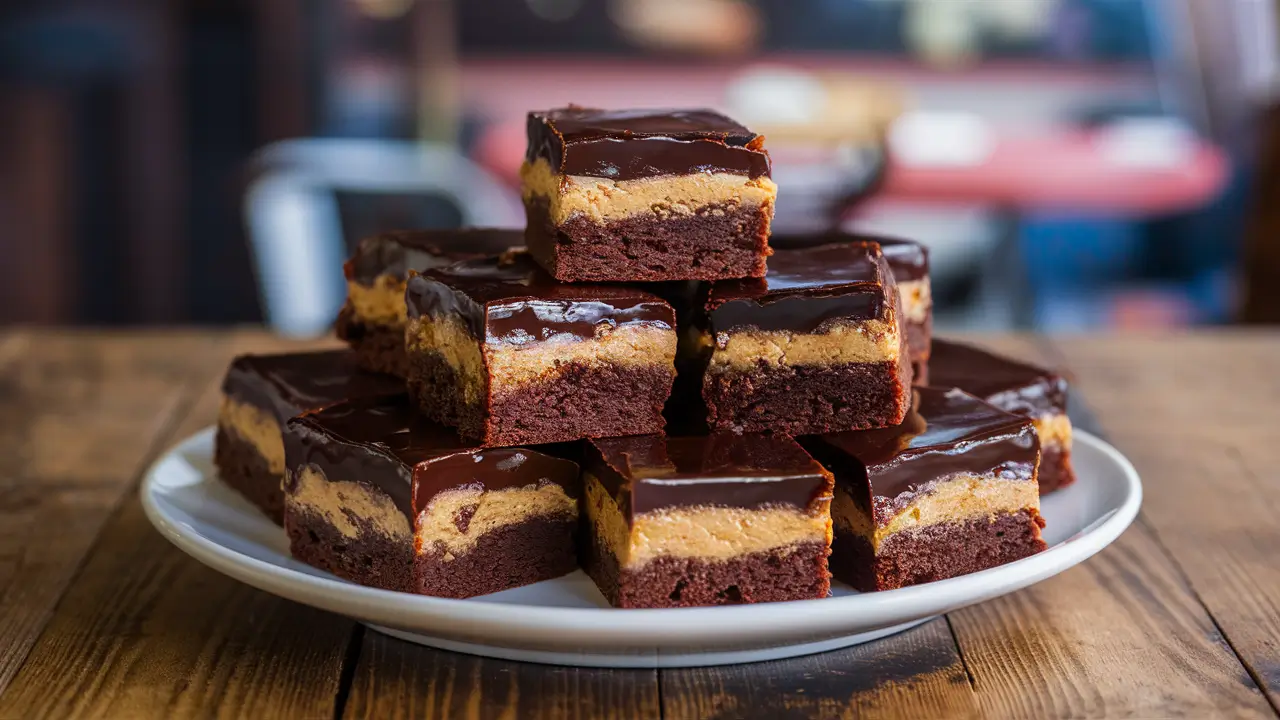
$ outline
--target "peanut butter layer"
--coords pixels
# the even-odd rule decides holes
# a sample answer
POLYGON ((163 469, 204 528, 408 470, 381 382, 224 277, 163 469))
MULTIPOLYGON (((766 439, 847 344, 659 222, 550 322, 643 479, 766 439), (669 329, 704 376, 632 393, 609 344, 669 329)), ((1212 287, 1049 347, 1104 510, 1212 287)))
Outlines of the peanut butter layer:
POLYGON ((255 406, 224 397, 221 405, 218 422, 219 426, 235 436, 252 445, 267 463, 270 473, 283 475, 285 466, 284 449, 281 429, 273 415, 255 406))
POLYGON ((908 281, 898 281, 897 285, 902 301, 903 316, 906 322, 915 323, 923 323, 929 318, 932 307, 931 285, 928 277, 920 280, 908 281))
POLYGON ((553 483, 495 490, 485 490, 477 488, 462 488, 441 492, 419 513, 416 545, 420 554, 439 553, 446 563, 472 550, 485 534, 505 526, 525 522, 535 518, 548 518, 570 522, 576 519, 578 513, 577 500, 569 496, 561 486, 553 483))
POLYGON ((752 178, 742 175, 723 173, 697 173, 626 180, 557 174, 544 158, 525 163, 521 167, 522 192, 526 200, 536 197, 548 200, 550 220, 559 225, 578 215, 599 224, 641 215, 653 215, 661 219, 693 215, 706 208, 716 208, 710 212, 729 212, 741 206, 771 208, 777 195, 777 186, 767 177, 752 178))
POLYGON ((673 375, 677 339, 675 331, 666 327, 636 325, 617 327, 599 325, 595 339, 562 338, 519 345, 502 342, 485 344, 483 351, 467 328, 453 318, 435 319, 424 316, 411 321, 407 336, 410 352, 436 352, 450 365, 461 380, 466 402, 478 402, 485 387, 486 371, 481 355, 487 360, 487 372, 493 383, 504 388, 526 383, 551 380, 568 371, 571 366, 602 366, 641 367, 658 365, 671 368, 673 375))
POLYGON ((891 534, 941 523, 961 523, 980 518, 991 518, 1028 509, 1039 511, 1039 495, 1037 483, 1021 480, 1008 480, 990 476, 958 475, 930 485, 923 489, 886 523, 875 524, 866 510, 859 508, 846 488, 837 486, 832 507, 833 521, 842 532, 855 533, 867 538, 875 549, 891 534))
POLYGON ((1034 420, 1035 428, 1040 440, 1042 448, 1055 447, 1060 447, 1064 449, 1070 449, 1072 442, 1072 425, 1068 416, 1064 413, 1046 413, 1041 415, 1034 420))
POLYGON ((345 537, 356 539, 363 529, 357 521, 362 521, 396 541, 409 543, 411 535, 408 519, 390 497, 358 482, 328 478, 316 468, 307 466, 297 472, 291 489, 287 491, 286 503, 295 508, 321 517, 345 537))
POLYGON ((709 506, 671 507, 636 515, 630 523, 598 478, 588 472, 584 476, 586 511, 594 534, 612 550, 622 568, 636 568, 660 557, 720 561, 748 554, 777 550, 808 543, 830 543, 831 527, 829 501, 816 502, 813 513, 792 507, 749 509, 709 506))
POLYGON ((390 275, 382 275, 377 277, 372 285, 364 285, 353 280, 348 280, 348 300, 358 319, 363 323, 393 327, 403 327, 406 319, 405 288, 406 284, 404 280, 390 275))
MULTIPOLYGON (((836 326, 822 333, 804 333, 785 331, 741 331, 716 333, 714 339, 715 347, 708 370, 712 373, 751 370, 762 360, 773 365, 833 365, 855 363, 897 362, 902 344, 896 323, 872 320, 836 326)), ((712 341, 709 335, 701 343, 704 347, 712 341)))

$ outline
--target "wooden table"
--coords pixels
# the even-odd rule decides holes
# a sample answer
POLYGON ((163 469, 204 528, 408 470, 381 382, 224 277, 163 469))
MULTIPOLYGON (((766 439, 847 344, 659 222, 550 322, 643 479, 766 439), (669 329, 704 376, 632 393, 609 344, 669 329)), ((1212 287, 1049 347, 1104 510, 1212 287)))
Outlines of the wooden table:
POLYGON ((351 621, 264 594, 209 570, 168 544, 147 523, 134 490, 144 466, 168 445, 214 420, 222 368, 233 353, 291 347, 258 332, 111 334, 0 331, 0 718, 81 717, 491 717, 498 718, 761 717, 1276 717, 1280 696, 1280 333, 1213 333, 1170 337, 992 338, 996 348, 1068 368, 1109 438, 1135 462, 1145 481, 1147 496, 1140 520, 1110 548, 1083 565, 1029 589, 934 620, 914 630, 864 646, 793 660, 708 669, 615 671, 549 667, 483 659, 413 646, 366 630, 351 621))

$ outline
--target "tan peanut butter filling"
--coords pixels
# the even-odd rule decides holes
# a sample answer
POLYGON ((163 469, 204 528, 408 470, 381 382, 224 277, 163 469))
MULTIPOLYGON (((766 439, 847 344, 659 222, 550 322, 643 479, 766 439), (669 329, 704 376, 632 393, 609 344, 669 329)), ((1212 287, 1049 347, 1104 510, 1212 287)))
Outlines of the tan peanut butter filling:
MULTIPOLYGON (((845 325, 839 325, 824 333, 802 333, 749 330, 717 333, 714 340, 716 346, 708 368, 711 373, 754 369, 761 360, 774 365, 831 365, 857 363, 897 362, 902 346, 902 341, 896 324, 877 319, 845 325)), ((708 336, 701 344, 705 347, 714 341, 708 336)))
POLYGON ((291 490, 286 494, 286 502, 299 511, 315 514, 331 525, 345 537, 354 539, 360 536, 362 529, 355 519, 361 519, 395 541, 408 542, 411 536, 408 518, 387 495, 358 482, 327 478, 318 468, 307 466, 298 471, 291 490))
POLYGON ((902 302, 903 317, 906 322, 921 324, 927 320, 932 308, 931 284, 928 278, 918 280, 899 282, 897 284, 902 302))
POLYGON ((598 479, 590 473, 584 473, 586 513, 594 535, 612 550, 621 568, 635 568, 661 557, 721 561, 748 554, 779 550, 810 543, 830 543, 831 525, 829 503, 823 503, 811 513, 792 507, 780 507, 755 510, 712 506, 701 506, 668 508, 641 514, 630 524, 618 505, 598 479))
POLYGON ((521 487, 493 490, 462 488, 441 492, 419 513, 416 545, 419 554, 438 553, 446 563, 473 549, 485 534, 508 525, 521 523, 537 518, 549 518, 568 522, 575 521, 578 515, 578 500, 569 496, 559 484, 547 483, 540 486, 532 484, 521 487))
POLYGON ((406 284, 402 279, 389 275, 381 275, 376 278, 373 286, 367 286, 348 279, 348 300, 357 317, 364 323, 393 327, 403 327, 406 321, 406 311, 405 296, 406 284))
POLYGON ((522 194, 526 200, 536 196, 548 200, 550 220, 558 226, 575 217, 583 217, 597 224, 643 215, 654 215, 661 219, 694 215, 701 210, 711 214, 731 212, 740 207, 763 207, 771 213, 778 187, 767 177, 753 178, 725 173, 695 173, 628 180, 621 180, 557 174, 545 159, 540 158, 531 163, 525 162, 521 168, 522 194), (716 205, 714 210, 703 210, 716 205))
POLYGON ((219 413, 218 425, 229 433, 252 445, 267 463, 270 472, 283 477, 285 465, 282 431, 276 419, 271 413, 255 406, 224 396, 219 413))
POLYGON ((1041 415, 1034 420, 1034 425, 1040 440, 1042 448, 1058 447, 1069 452, 1072 444, 1072 427, 1069 417, 1064 413, 1058 413, 1054 412, 1041 415))
POLYGON ((868 539, 875 550, 891 534, 941 523, 962 523, 985 517, 992 521, 999 515, 1015 513, 1026 509, 1039 510, 1038 484, 1030 481, 1006 480, 990 476, 984 477, 965 474, 955 476, 937 483, 917 494, 916 498, 899 512, 885 525, 877 526, 867 511, 860 508, 846 490, 837 482, 832 508, 833 521, 840 532, 858 534, 868 539))
MULTIPOLYGON (((557 339, 520 345, 498 342, 485 345, 483 353, 488 362, 488 372, 497 386, 510 387, 524 383, 553 380, 573 366, 590 366, 612 365, 626 368, 658 366, 669 368, 673 377, 677 337, 675 331, 664 326, 630 325, 616 328, 601 324, 594 339, 557 339)), ((409 352, 437 352, 454 370, 462 381, 464 400, 468 403, 478 402, 485 388, 486 378, 479 344, 461 322, 452 318, 436 319, 423 316, 411 321, 407 337, 409 352)))

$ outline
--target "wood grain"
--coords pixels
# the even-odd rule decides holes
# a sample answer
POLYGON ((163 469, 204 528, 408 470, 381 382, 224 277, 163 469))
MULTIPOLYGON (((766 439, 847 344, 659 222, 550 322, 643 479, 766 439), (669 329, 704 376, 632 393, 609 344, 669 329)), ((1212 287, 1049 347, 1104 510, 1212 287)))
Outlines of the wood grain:
POLYGON ((939 618, 912 630, 871 643, 808 657, 743 665, 660 671, 664 718, 852 718, 875 717, 895 718, 976 717, 978 710, 976 699, 946 620, 939 618))
POLYGON ((660 705, 656 672, 651 670, 608 670, 537 665, 480 658, 421 647, 366 630, 344 717, 392 718, 544 718, 621 719, 659 717, 660 705))
MULTIPOLYGON (((950 615, 964 659, 972 674, 984 717, 1145 717, 1190 716, 1273 717, 1273 711, 1210 618, 1147 528, 1137 523, 1117 543, 1087 563, 1030 588, 950 615)), ((1050 353, 1028 341, 1003 340, 1000 350, 1042 361, 1050 353)), ((1105 426, 1110 408, 1098 407, 1105 426)))
MULTIPOLYGON (((186 717, 210 715, 225 717, 330 717, 353 622, 262 593, 208 569, 164 541, 147 522, 136 494, 131 494, 103 530, 92 553, 6 694, 0 697, 0 717, 74 716, 97 717, 186 717)), ((176 427, 175 439, 213 423, 220 398, 219 386, 225 363, 235 351, 278 349, 282 344, 257 333, 221 342, 214 352, 205 351, 199 399, 176 427)))
POLYGON ((155 442, 188 397, 192 370, 210 344, 203 336, 173 335, 94 339, 81 335, 32 333, 16 341, 22 352, 4 351, 9 367, 0 374, 0 649, 0 693, 8 685, 107 518, 156 448, 155 442))
POLYGON ((1176 344, 1178 352, 1152 352, 1142 363, 1120 362, 1117 352, 1092 339, 1063 344, 1062 351, 1076 369, 1079 385, 1095 397, 1110 437, 1136 465, 1147 487, 1142 520, 1164 547, 1274 707, 1280 705, 1280 565, 1275 561, 1280 544, 1280 474, 1277 454, 1280 447, 1280 339, 1274 335, 1226 334, 1212 337, 1143 342, 1147 351, 1176 344), (1195 422, 1157 423, 1132 421, 1145 410, 1150 417, 1193 418, 1195 422), (1225 361, 1232 371, 1205 374, 1206 363, 1225 361), (1103 392, 1116 383, 1131 390, 1124 396, 1103 392))

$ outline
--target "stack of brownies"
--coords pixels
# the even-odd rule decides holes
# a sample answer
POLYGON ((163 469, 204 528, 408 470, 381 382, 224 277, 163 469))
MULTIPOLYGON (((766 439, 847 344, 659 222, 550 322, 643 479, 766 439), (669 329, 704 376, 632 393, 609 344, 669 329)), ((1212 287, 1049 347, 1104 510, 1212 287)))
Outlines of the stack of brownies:
POLYGON ((603 111, 574 107, 530 114, 522 182, 529 227, 522 231, 480 229, 389 233, 364 240, 345 266, 349 294, 336 328, 352 350, 237 358, 227 374, 215 456, 224 480, 285 526, 294 557, 358 583, 455 599, 495 592, 585 569, 611 604, 621 607, 665 607, 822 598, 833 578, 867 592, 972 573, 1042 551, 1040 495, 1072 481, 1063 379, 1051 372, 932 338, 927 251, 918 243, 835 234, 770 239, 775 193, 762 137, 712 111, 603 111))

